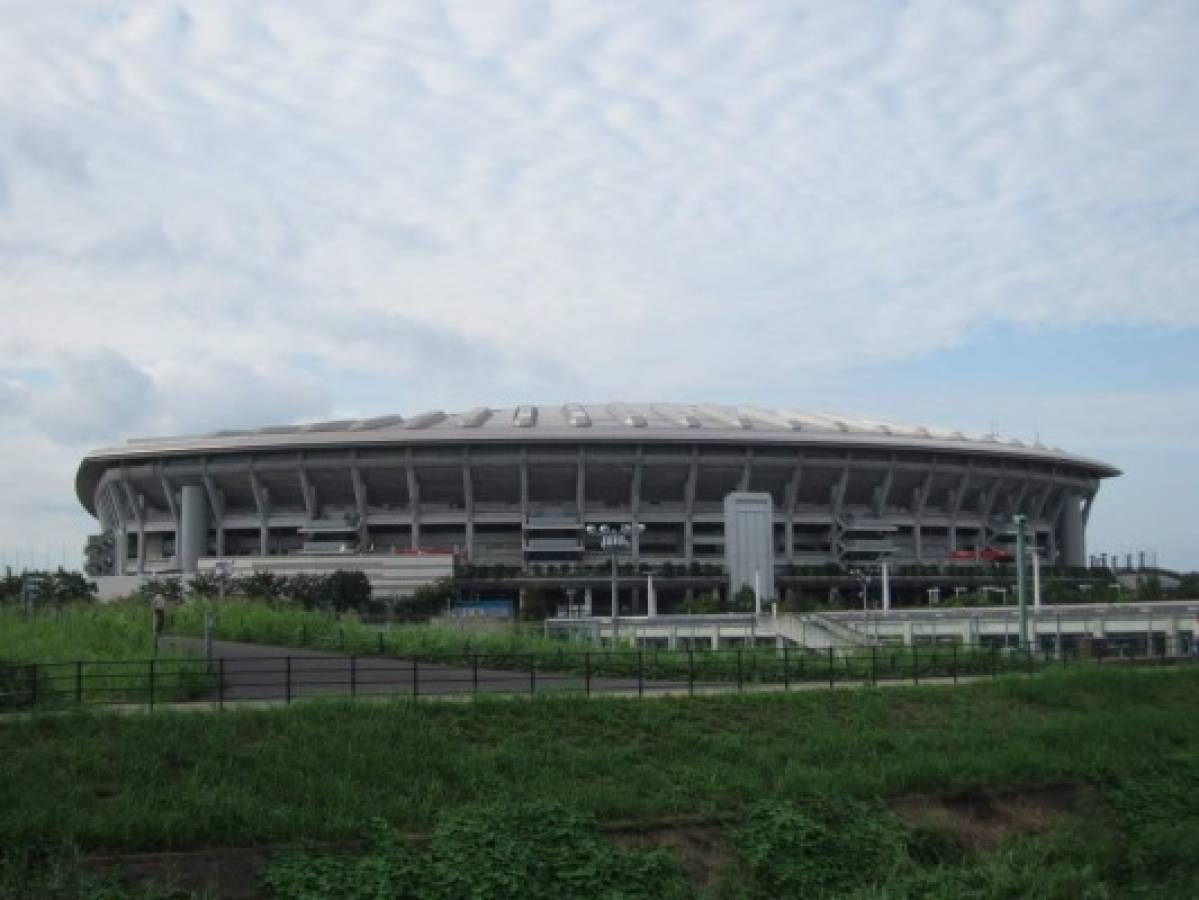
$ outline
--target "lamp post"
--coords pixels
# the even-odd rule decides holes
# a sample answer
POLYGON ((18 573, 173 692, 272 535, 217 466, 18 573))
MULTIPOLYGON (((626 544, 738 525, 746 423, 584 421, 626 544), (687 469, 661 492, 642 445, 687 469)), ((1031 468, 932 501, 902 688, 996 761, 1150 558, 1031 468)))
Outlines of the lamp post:
POLYGON ((1017 550, 1016 555, 1017 577, 1017 589, 1019 612, 1019 625, 1018 646, 1021 651, 1025 650, 1027 646, 1027 594, 1025 570, 1026 541, 1025 528, 1026 516, 1022 514, 1014 514, 1012 518, 1012 523, 1016 532, 1017 550))
POLYGON ((613 643, 617 640, 619 633, 618 572, 617 556, 619 552, 631 546, 631 536, 635 533, 639 534, 645 530, 645 525, 641 523, 624 523, 619 525, 599 524, 588 524, 585 529, 587 534, 593 538, 598 538, 601 549, 609 552, 611 563, 611 615, 613 643))
POLYGON ((1042 587, 1040 571, 1040 555, 1037 547, 1035 545, 1027 547, 1027 552, 1032 564, 1033 588, 1033 605, 1035 610, 1040 610, 1042 603, 1042 587))

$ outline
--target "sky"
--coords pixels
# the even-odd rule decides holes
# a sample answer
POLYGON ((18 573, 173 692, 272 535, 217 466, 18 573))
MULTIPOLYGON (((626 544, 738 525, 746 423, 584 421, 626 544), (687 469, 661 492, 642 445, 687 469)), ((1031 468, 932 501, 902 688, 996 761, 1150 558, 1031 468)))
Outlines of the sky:
POLYGON ((358 415, 566 401, 660 400, 758 403, 1033 438, 1115 464, 1125 474, 1104 484, 1091 515, 1090 552, 1154 551, 1162 565, 1199 569, 1199 477, 1199 91, 1194 90, 1199 8, 1193 1, 979 2, 340 2, 0 2, 0 489, 0 563, 78 563, 83 537, 96 527, 74 498, 73 476, 83 453, 127 438, 358 415))

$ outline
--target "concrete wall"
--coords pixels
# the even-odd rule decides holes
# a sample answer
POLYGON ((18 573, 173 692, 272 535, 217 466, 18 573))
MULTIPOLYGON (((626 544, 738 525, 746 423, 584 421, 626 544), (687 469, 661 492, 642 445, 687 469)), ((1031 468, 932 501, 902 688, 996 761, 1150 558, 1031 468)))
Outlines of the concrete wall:
MULTIPOLYGON (((233 577, 265 572, 283 576, 306 574, 326 574, 336 571, 359 571, 365 573, 376 597, 409 595, 419 588, 453 574, 454 559, 451 554, 393 555, 342 555, 336 556, 295 554, 287 556, 226 557, 223 561, 231 564, 233 577)), ((216 571, 217 558, 206 557, 199 560, 198 571, 210 573, 216 571)))

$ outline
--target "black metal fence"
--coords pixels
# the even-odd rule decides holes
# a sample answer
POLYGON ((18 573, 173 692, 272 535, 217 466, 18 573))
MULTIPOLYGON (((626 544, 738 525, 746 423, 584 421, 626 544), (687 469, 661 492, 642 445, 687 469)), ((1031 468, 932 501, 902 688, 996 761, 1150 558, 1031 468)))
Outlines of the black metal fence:
POLYGON ((1145 646, 1140 654, 1086 653, 989 645, 880 646, 819 651, 796 648, 736 648, 723 650, 581 649, 528 653, 445 653, 406 658, 299 653, 284 656, 244 655, 203 658, 159 658, 146 660, 0 664, 0 712, 110 705, 154 706, 196 703, 222 708, 226 703, 256 702, 285 703, 316 696, 465 698, 475 695, 599 694, 635 696, 781 690, 893 683, 951 683, 1079 666, 1175 665, 1199 662, 1191 642, 1168 642, 1145 646))

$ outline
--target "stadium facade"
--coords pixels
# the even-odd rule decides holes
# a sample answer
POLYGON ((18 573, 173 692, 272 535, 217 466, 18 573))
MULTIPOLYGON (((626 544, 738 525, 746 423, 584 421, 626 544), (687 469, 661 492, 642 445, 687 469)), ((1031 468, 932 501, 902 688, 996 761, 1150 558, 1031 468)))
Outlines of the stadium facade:
POLYGON ((736 491, 770 496, 772 552, 776 565, 847 563, 886 556, 898 563, 934 563, 993 547, 1013 514, 1022 513, 1042 558, 1050 564, 1084 566, 1086 522, 1102 479, 1120 474, 1114 466, 1033 443, 834 416, 746 406, 612 403, 479 408, 460 413, 431 412, 138 440, 87 454, 77 472, 78 499, 99 521, 101 534, 89 542, 87 568, 92 575, 194 572, 204 559, 229 557, 328 556, 330 570, 347 556, 413 554, 450 549, 472 566, 602 565, 609 556, 585 540, 588 523, 633 523, 630 561, 641 565, 724 562, 725 498, 736 491))

